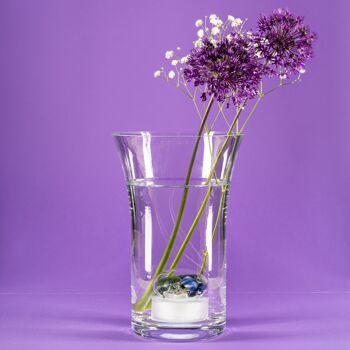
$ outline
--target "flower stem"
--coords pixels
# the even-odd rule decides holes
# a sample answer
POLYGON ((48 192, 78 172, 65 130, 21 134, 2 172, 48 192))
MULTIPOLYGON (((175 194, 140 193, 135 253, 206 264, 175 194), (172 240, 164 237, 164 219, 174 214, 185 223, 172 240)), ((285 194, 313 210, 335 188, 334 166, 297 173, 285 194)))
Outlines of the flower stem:
MULTIPOLYGON (((176 268, 182 256, 187 245, 191 238, 196 227, 203 212, 210 197, 211 193, 213 189, 213 186, 209 186, 205 197, 187 234, 172 263, 170 266, 170 272, 167 276, 171 276, 176 268)), ((216 168, 218 162, 230 138, 233 129, 243 108, 241 108, 238 112, 227 134, 226 139, 217 156, 215 162, 205 183, 205 185, 209 185, 214 172, 216 168)), ((237 137, 234 141, 233 149, 230 154, 229 160, 234 157, 234 151, 236 147, 237 143, 237 137)), ((229 166, 224 173, 227 174, 229 166)))
POLYGON ((175 223, 167 245, 162 256, 158 265, 152 277, 147 286, 145 291, 141 297, 134 305, 133 309, 137 312, 141 312, 150 306, 150 297, 153 291, 153 282, 164 270, 168 261, 173 247, 178 233, 180 228, 187 200, 189 188, 188 186, 190 182, 192 171, 200 141, 202 133, 204 128, 210 111, 214 101, 214 96, 212 96, 209 102, 205 112, 199 129, 189 165, 186 176, 183 192, 179 209, 175 223))
MULTIPOLYGON (((228 186, 228 184, 224 184, 222 188, 222 191, 219 206, 217 213, 215 224, 212 233, 212 240, 213 242, 217 231, 222 209, 224 203, 227 190, 228 186)), ((230 169, 233 164, 235 155, 235 151, 237 146, 237 140, 236 138, 231 152, 229 158, 224 174, 223 179, 227 178, 229 169, 230 169)), ((206 249, 206 255, 204 255, 201 267, 200 273, 203 274, 206 264, 209 253, 206 249)))
POLYGON ((263 97, 265 95, 261 94, 257 99, 251 111, 245 121, 240 130, 240 133, 242 133, 246 125, 250 119, 259 103, 263 97))
POLYGON ((185 249, 192 236, 193 233, 199 221, 208 201, 210 197, 211 193, 213 189, 213 186, 210 186, 202 203, 190 228, 187 234, 172 263, 169 268, 171 272, 167 275, 171 276, 173 273, 185 249))

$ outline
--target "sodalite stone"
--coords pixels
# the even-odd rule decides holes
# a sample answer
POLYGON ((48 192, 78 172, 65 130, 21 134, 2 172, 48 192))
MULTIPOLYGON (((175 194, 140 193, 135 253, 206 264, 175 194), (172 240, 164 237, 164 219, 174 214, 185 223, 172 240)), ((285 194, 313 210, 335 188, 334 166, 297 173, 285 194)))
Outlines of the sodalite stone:
POLYGON ((182 298, 193 297, 202 295, 207 287, 207 283, 205 279, 202 275, 192 274, 188 274, 184 275, 177 275, 161 277, 157 279, 154 286, 154 290, 157 295, 167 298, 182 298))

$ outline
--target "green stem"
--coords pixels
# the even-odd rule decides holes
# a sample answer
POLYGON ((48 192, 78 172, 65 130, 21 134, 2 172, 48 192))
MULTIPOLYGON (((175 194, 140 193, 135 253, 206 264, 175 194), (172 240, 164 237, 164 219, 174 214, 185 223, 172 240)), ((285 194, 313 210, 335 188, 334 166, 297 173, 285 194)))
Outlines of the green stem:
MULTIPOLYGON (((167 276, 171 276, 176 268, 179 261, 182 256, 187 245, 190 240, 195 229, 203 212, 206 205, 210 197, 213 187, 214 186, 209 186, 205 197, 196 215, 195 219, 186 235, 186 236, 173 261, 170 267, 170 272, 167 276)), ((218 161, 222 155, 230 138, 230 136, 234 127, 243 108, 241 108, 237 114, 229 130, 225 141, 216 158, 215 162, 205 183, 205 185, 209 185, 212 177, 217 165, 218 161)), ((230 154, 232 154, 235 148, 237 143, 237 139, 235 139, 233 149, 230 154)))
POLYGON ((205 185, 207 185, 209 184, 217 166, 218 162, 220 159, 228 143, 234 127, 243 109, 246 104, 247 100, 245 102, 236 115, 227 133, 227 136, 225 141, 223 145, 217 155, 213 166, 209 174, 206 182, 205 185))
MULTIPOLYGON (((221 212, 223 205, 226 193, 227 188, 228 184, 223 185, 220 201, 215 223, 212 234, 212 241, 214 241, 221 214, 221 212)), ((229 170, 234 161, 235 151, 237 144, 237 138, 236 138, 228 160, 223 178, 227 178, 229 170)), ((204 255, 201 267, 200 273, 203 274, 206 264, 208 256, 208 253, 206 249, 206 255, 204 255)))
POLYGON ((259 103, 263 97, 265 95, 261 94, 260 94, 253 107, 251 111, 245 121, 240 130, 240 133, 242 133, 246 125, 250 119, 259 103))
POLYGON ((200 271, 200 274, 203 274, 205 269, 206 264, 208 256, 208 252, 209 251, 205 250, 203 252, 203 260, 200 271))
POLYGON ((203 130, 205 126, 209 113, 214 101, 214 97, 212 96, 207 107, 201 123, 201 125, 197 135, 195 145, 192 154, 189 166, 187 172, 182 196, 180 206, 174 226, 167 245, 162 256, 153 276, 149 282, 147 286, 145 291, 140 299, 135 303, 133 307, 135 311, 140 312, 149 307, 150 297, 153 291, 153 283, 156 278, 163 272, 168 261, 177 236, 179 230, 182 222, 183 215, 187 200, 189 188, 188 186, 189 184, 196 155, 203 130))
POLYGON ((202 203, 191 226, 182 244, 177 253, 177 254, 169 268, 171 272, 170 271, 169 275, 172 275, 184 251, 187 245, 190 240, 195 229, 199 221, 208 201, 210 197, 213 188, 214 187, 210 186, 202 203))

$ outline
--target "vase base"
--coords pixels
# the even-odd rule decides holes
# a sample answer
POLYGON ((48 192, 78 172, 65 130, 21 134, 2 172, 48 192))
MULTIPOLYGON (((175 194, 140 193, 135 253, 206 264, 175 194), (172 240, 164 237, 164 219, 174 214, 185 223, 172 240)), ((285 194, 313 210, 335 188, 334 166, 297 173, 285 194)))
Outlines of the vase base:
POLYGON ((174 342, 189 342, 194 341, 207 340, 217 336, 221 334, 224 330, 225 326, 225 322, 219 323, 221 324, 216 323, 215 325, 181 326, 161 325, 162 324, 154 325, 148 325, 143 323, 141 324, 137 322, 132 322, 132 328, 135 333, 136 334, 145 338, 159 341, 174 342))

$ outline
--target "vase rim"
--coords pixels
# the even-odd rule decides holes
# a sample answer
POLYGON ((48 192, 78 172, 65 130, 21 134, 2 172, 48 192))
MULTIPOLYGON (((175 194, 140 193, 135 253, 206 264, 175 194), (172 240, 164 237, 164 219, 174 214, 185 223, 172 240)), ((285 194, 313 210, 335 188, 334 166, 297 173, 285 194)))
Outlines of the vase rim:
MULTIPOLYGON (((141 137, 148 134, 149 135, 153 137, 162 138, 162 137, 166 138, 171 137, 187 137, 192 138, 203 137, 209 134, 205 132, 199 136, 197 134, 190 132, 168 132, 146 131, 117 131, 112 134, 113 137, 141 137)), ((245 134, 237 133, 233 133, 227 136, 227 132, 223 131, 210 131, 209 135, 214 136, 222 136, 237 137, 237 136, 241 137, 245 134)))

